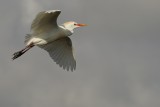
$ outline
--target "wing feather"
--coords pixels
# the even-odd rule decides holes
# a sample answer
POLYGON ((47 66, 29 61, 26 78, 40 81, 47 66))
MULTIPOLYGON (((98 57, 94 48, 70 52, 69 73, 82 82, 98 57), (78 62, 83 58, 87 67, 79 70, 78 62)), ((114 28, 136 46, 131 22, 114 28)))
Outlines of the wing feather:
POLYGON ((31 25, 31 30, 37 32, 42 32, 46 31, 46 32, 52 29, 57 28, 58 24, 57 26, 57 19, 59 15, 61 12, 60 10, 50 10, 48 11, 43 11, 38 13, 36 17, 33 21, 31 25))
POLYGON ((67 71, 71 70, 72 71, 76 69, 76 62, 73 56, 72 45, 71 39, 69 37, 65 37, 63 38, 62 38, 48 44, 40 46, 40 47, 48 52, 50 56, 58 65, 64 69, 68 70, 67 71))

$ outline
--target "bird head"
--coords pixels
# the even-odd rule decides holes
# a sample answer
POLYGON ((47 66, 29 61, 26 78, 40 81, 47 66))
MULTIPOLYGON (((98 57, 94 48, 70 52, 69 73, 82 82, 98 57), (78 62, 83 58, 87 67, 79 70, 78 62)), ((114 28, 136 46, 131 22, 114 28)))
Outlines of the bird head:
POLYGON ((72 21, 68 22, 67 22, 63 24, 65 28, 71 31, 72 31, 76 28, 80 27, 87 26, 86 24, 80 24, 76 22, 72 21))

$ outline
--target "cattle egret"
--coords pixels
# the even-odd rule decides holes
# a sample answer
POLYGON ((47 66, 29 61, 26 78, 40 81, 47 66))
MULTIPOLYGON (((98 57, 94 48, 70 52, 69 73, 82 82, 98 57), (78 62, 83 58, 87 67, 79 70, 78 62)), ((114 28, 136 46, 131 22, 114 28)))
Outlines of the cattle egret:
POLYGON ((56 62, 59 66, 68 71, 70 70, 72 71, 76 69, 76 61, 73 55, 72 41, 71 40, 68 36, 72 35, 74 33, 73 31, 74 29, 79 27, 86 26, 86 24, 80 24, 73 21, 70 21, 65 23, 61 25, 57 25, 57 19, 59 15, 62 12, 59 10, 51 10, 47 11, 43 11, 38 13, 36 17, 33 21, 31 25, 31 34, 27 34, 27 35, 25 38, 25 48, 13 54, 13 60, 19 57, 29 50, 30 49, 35 46, 37 46, 47 51, 52 59, 56 62))

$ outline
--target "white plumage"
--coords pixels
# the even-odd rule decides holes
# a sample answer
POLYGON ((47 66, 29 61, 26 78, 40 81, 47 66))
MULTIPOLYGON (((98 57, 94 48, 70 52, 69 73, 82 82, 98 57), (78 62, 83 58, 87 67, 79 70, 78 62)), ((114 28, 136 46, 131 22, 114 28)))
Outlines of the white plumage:
POLYGON ((27 34, 25 41, 26 47, 20 51, 17 52, 13 54, 13 60, 21 56, 22 55, 31 48, 35 46, 37 46, 47 51, 52 59, 61 67, 64 69, 73 71, 74 70, 76 69, 76 63, 75 59, 73 55, 73 51, 71 39, 68 36, 72 35, 74 33, 73 31, 74 29, 83 26, 87 26, 84 24, 79 24, 73 21, 67 22, 60 26, 57 23, 57 19, 59 15, 62 12, 59 10, 50 10, 46 11, 43 11, 38 13, 36 17, 33 21, 31 25, 31 34, 27 34))

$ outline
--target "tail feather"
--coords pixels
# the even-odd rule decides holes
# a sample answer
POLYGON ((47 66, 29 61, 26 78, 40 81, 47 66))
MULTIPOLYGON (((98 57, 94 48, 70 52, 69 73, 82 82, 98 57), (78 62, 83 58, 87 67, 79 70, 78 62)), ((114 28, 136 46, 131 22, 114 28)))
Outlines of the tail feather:
POLYGON ((32 35, 31 34, 27 34, 25 37, 25 39, 24 43, 27 44, 27 42, 31 39, 32 35))

